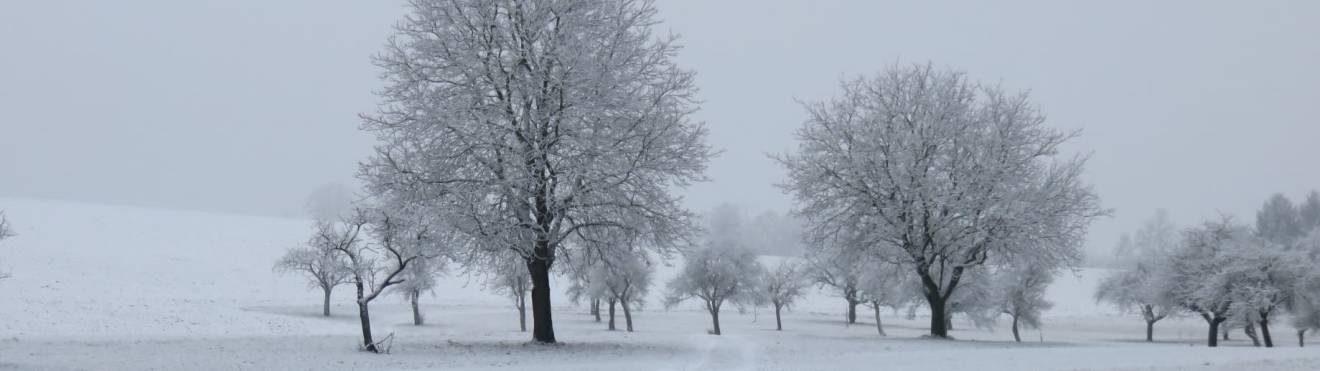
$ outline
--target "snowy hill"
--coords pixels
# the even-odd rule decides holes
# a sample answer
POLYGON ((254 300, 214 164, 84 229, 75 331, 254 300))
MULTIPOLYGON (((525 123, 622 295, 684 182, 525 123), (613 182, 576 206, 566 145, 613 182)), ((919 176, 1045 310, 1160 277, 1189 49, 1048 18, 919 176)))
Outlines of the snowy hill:
MULTIPOLYGON (((355 352, 357 325, 348 287, 337 289, 333 318, 319 317, 319 294, 306 289, 301 278, 274 274, 272 264, 287 248, 303 241, 311 230, 307 220, 238 216, 37 200, 0 199, 19 236, 0 242, 0 268, 13 274, 0 284, 0 369, 306 369, 529 368, 559 370, 598 369, 835 369, 1097 369, 1320 369, 1320 352, 1298 348, 1255 349, 1238 339, 1217 350, 1199 346, 1204 328, 1198 319, 1168 320, 1157 325, 1158 344, 1141 343, 1143 326, 1139 319, 1095 304, 1090 294, 1105 271, 1090 269, 1062 275, 1048 292, 1056 307, 1047 313, 1045 329, 1025 332, 1026 343, 1013 343, 1006 329, 982 330, 956 323, 955 342, 924 339, 926 319, 884 312, 889 337, 878 337, 869 318, 849 327, 842 322, 843 300, 816 291, 785 317, 785 332, 773 332, 773 315, 763 308, 739 314, 730 308, 722 317, 725 336, 705 335, 709 319, 695 304, 666 310, 659 304, 662 287, 657 287, 636 319, 638 333, 609 332, 562 296, 563 283, 556 287, 556 328, 563 346, 527 345, 528 335, 517 330, 517 313, 506 298, 482 291, 476 281, 461 275, 442 277, 435 296, 422 299, 429 324, 413 327, 404 301, 394 296, 373 302, 373 322, 378 333, 396 335, 391 356, 355 352)), ((662 286, 679 268, 677 262, 659 269, 657 283, 662 286)))

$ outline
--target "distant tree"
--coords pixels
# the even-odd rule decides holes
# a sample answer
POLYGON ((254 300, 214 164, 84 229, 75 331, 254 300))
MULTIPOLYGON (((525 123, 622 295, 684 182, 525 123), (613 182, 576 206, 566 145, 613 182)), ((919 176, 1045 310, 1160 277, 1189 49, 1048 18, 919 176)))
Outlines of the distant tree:
POLYGON ((304 246, 294 247, 287 251, 285 255, 278 260, 274 268, 277 272, 289 274, 299 274, 305 276, 309 287, 321 288, 323 295, 323 316, 331 316, 330 302, 333 289, 339 285, 349 283, 352 275, 351 269, 339 251, 335 249, 334 240, 319 238, 327 225, 317 224, 317 235, 307 241, 304 246))
POLYGON ((1040 328, 1042 313, 1052 307, 1052 303, 1045 299, 1045 292, 1054 279, 1055 270, 1047 265, 1033 264, 1022 264, 1018 266, 1010 267, 996 274, 996 284, 999 295, 998 302, 999 310, 1010 318, 1012 332, 1016 342, 1021 342, 1019 331, 1019 325, 1029 328, 1040 328))
POLYGON ((408 266, 401 277, 405 280, 394 289, 409 302, 413 315, 414 325, 420 326, 424 324, 424 317, 419 307, 420 297, 426 293, 432 293, 436 284, 436 276, 443 272, 444 262, 440 257, 418 259, 408 266))
POLYGON ((1298 210, 1287 197, 1281 194, 1273 194, 1256 214, 1256 233, 1263 238, 1281 246, 1290 246, 1298 239, 1302 237, 1306 231, 1303 227, 1298 210))
POLYGON ((627 254, 614 258, 604 258, 594 271, 591 281, 608 301, 609 307, 608 330, 615 330, 615 313, 614 309, 616 303, 621 307, 624 315, 626 328, 628 332, 634 331, 632 316, 632 310, 644 304, 644 299, 651 285, 654 269, 644 255, 636 254, 627 254))
POLYGON ((567 292, 570 301, 577 305, 584 302, 588 305, 589 315, 593 315, 596 322, 602 322, 601 306, 604 293, 598 290, 591 282, 593 271, 599 260, 595 252, 580 249, 575 255, 568 255, 568 265, 565 272, 570 282, 567 292))
POLYGON ((726 301, 740 307, 757 304, 762 301, 761 289, 764 270, 754 253, 745 247, 739 237, 741 221, 739 214, 726 207, 719 207, 710 217, 705 246, 687 253, 683 270, 669 282, 665 303, 668 308, 688 299, 700 299, 711 316, 713 325, 712 335, 721 335, 719 313, 726 301))
POLYGON ((1095 294, 1095 300, 1110 303, 1125 311, 1135 311, 1140 313, 1146 323, 1146 341, 1153 342, 1154 324, 1176 312, 1177 307, 1168 291, 1168 272, 1169 254, 1178 248, 1178 236, 1175 227, 1163 210, 1158 210, 1154 216, 1146 221, 1136 234, 1137 238, 1130 242, 1131 246, 1122 256, 1114 273, 1102 280, 1095 294))
POLYGON ((1307 196, 1306 200, 1302 204, 1297 207, 1298 218, 1303 230, 1310 231, 1320 228, 1320 192, 1315 191, 1311 191, 1307 196))
MULTIPOLYGON (((3 211, 0 211, 0 240, 15 236, 15 235, 3 211)), ((0 272, 0 280, 8 278, 9 274, 5 272, 0 272)))
POLYGON ((879 334, 883 336, 887 336, 881 320, 881 311, 885 308, 898 309, 919 300, 920 291, 912 275, 908 274, 908 268, 896 264, 878 263, 869 263, 864 265, 870 269, 861 273, 858 285, 858 298, 872 308, 876 327, 879 334))
POLYGON ((804 275, 803 269, 800 265, 789 260, 779 262, 775 269, 768 271, 763 283, 765 297, 775 309, 776 330, 782 331, 781 311, 790 309, 799 298, 805 294, 805 289, 808 285, 808 281, 804 275))
POLYGON ((947 338, 946 306, 964 282, 964 271, 983 265, 989 258, 1011 260, 1018 256, 1078 265, 1085 232, 1093 219, 1107 214, 1093 189, 1082 180, 1085 158, 1060 156, 1062 145, 1078 134, 1046 127, 1044 115, 1023 94, 1004 92, 999 86, 971 83, 962 72, 918 65, 909 67, 895 66, 875 77, 842 83, 842 95, 833 101, 805 104, 808 118, 797 134, 799 145, 795 154, 777 158, 788 169, 789 179, 784 188, 796 197, 798 212, 807 219, 809 235, 848 234, 840 239, 862 242, 849 245, 874 255, 899 258, 922 283, 923 293, 931 312, 931 335, 947 338))
POLYGON ((832 246, 828 248, 813 248, 807 257, 808 274, 812 281, 822 288, 827 288, 845 300, 846 304, 845 317, 847 324, 856 324, 857 316, 857 306, 864 303, 861 290, 863 270, 875 267, 862 267, 863 259, 856 251, 832 246))
POLYGON ((1231 315, 1233 282, 1225 279, 1220 279, 1228 265, 1223 252, 1240 243, 1252 233, 1249 229, 1225 218, 1221 220, 1207 222, 1202 225, 1185 231, 1181 246, 1170 255, 1170 278, 1166 282, 1171 286, 1167 289, 1173 301, 1190 312, 1199 314, 1208 324, 1208 346, 1216 348, 1221 324, 1229 320, 1231 315))
POLYGON ((525 264, 515 259, 495 259, 491 261, 498 266, 491 269, 485 286, 490 290, 502 293, 510 298, 518 312, 520 329, 523 333, 527 331, 526 314, 527 297, 532 288, 532 283, 525 264))
POLYGON ((310 193, 304 205, 304 211, 315 220, 326 221, 335 221, 349 213, 353 207, 356 197, 352 189, 342 183, 330 183, 317 188, 310 193))

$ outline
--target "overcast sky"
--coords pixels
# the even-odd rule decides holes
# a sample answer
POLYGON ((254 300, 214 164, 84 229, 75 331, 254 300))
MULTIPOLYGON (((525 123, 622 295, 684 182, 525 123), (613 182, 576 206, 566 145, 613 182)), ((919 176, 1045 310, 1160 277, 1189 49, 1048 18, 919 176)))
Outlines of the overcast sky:
MULTIPOLYGON (((1107 207, 1116 209, 1114 217, 1097 222, 1092 229, 1090 247, 1103 251, 1161 206, 1183 226, 1223 212, 1250 222, 1258 205, 1271 193, 1282 192, 1297 199, 1320 182, 1320 1, 982 1, 948 2, 932 1, 660 0, 662 27, 683 36, 682 64, 697 71, 704 103, 696 118, 711 125, 711 142, 725 152, 709 166, 713 181, 688 190, 689 205, 703 210, 721 202, 739 203, 755 210, 788 210, 791 200, 771 185, 782 180, 783 171, 765 156, 794 148, 792 133, 805 117, 796 100, 823 100, 837 94, 839 79, 872 73, 896 62, 946 65, 967 71, 974 79, 1032 91, 1033 100, 1049 115, 1049 125, 1085 131, 1069 148, 1094 154, 1087 171, 1107 207)), ((352 183, 357 161, 369 153, 372 138, 358 131, 356 114, 374 109, 377 71, 369 62, 404 9, 400 0, 50 0, 0 2, 0 197, 33 197, 270 215, 297 215, 308 192, 327 183, 352 183)))

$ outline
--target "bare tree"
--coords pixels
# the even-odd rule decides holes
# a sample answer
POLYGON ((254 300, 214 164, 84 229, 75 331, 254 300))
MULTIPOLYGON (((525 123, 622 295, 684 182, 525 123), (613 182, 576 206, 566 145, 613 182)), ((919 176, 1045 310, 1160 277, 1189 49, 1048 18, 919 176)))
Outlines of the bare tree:
POLYGON ((712 334, 721 335, 719 320, 719 313, 726 302, 739 306, 754 305, 761 301, 760 280, 764 272, 755 255, 749 250, 740 246, 710 245, 689 253, 685 258, 686 262, 682 272, 668 284, 669 293, 666 298, 666 306, 671 307, 687 299, 700 299, 711 316, 713 325, 712 334))
POLYGON ((823 288, 829 288, 846 301, 845 319, 848 324, 856 324, 857 316, 857 306, 864 302, 860 287, 864 268, 858 252, 837 248, 823 248, 817 247, 812 249, 807 258, 809 269, 808 274, 815 283, 823 288))
POLYGON ((623 312, 627 331, 634 331, 632 316, 632 311, 644 304, 644 298, 650 287, 654 270, 649 261, 639 254, 627 254, 619 257, 602 259, 601 263, 593 272, 592 283, 609 303, 609 311, 608 330, 615 330, 615 318, 614 305, 618 303, 623 312))
POLYGON ((369 311, 369 303, 390 287, 405 282, 405 272, 415 261, 433 256, 424 247, 429 236, 428 228, 392 211, 358 208, 338 222, 319 222, 315 239, 317 244, 330 246, 346 260, 350 269, 350 278, 356 290, 356 302, 358 306, 363 338, 363 349, 372 352, 380 351, 372 336, 369 311), (370 234, 373 241, 366 239, 364 233, 370 234))
POLYGON ((781 311, 790 309, 799 298, 805 293, 808 283, 801 265, 785 259, 778 264, 775 269, 769 271, 763 284, 765 288, 765 296, 774 308, 776 323, 776 330, 782 331, 781 311))
POLYGON ((1136 233, 1136 238, 1130 242, 1131 247, 1118 258, 1119 269, 1101 282, 1095 294, 1095 300, 1108 302, 1125 311, 1133 310, 1141 314, 1146 324, 1146 341, 1153 342, 1154 325, 1159 321, 1175 313, 1178 308, 1167 289, 1170 285, 1164 281, 1170 278, 1167 273, 1169 254, 1177 248, 1179 243, 1176 228, 1164 210, 1157 210, 1154 216, 1146 221, 1136 233))
POLYGON ((321 238, 323 229, 327 227, 323 222, 317 225, 317 234, 304 245, 290 249, 285 255, 278 260, 274 268, 278 272, 289 274, 299 274, 305 276, 309 287, 320 288, 323 294, 323 316, 331 316, 330 302, 333 290, 336 286, 350 282, 351 270, 341 254, 335 248, 331 240, 321 238))
POLYGON ((846 235, 835 239, 856 241, 850 245, 909 267, 921 280, 925 298, 931 310, 931 335, 947 338, 945 315, 948 303, 963 280, 963 271, 984 264, 989 257, 1010 260, 1019 255, 1076 265, 1081 259, 1080 247, 1090 221, 1108 212, 1100 208, 1095 192, 1080 178, 1086 161, 1083 157, 1060 158, 1060 146, 1078 134, 1045 127, 1045 119, 1024 94, 1008 94, 997 87, 971 83, 961 72, 921 65, 893 68, 876 77, 843 83, 843 96, 830 102, 805 104, 809 118, 798 132, 798 153, 777 158, 789 171, 789 181, 782 186, 796 197, 799 213, 807 218, 809 235, 846 235))
POLYGON ((1035 264, 1022 264, 1003 270, 997 274, 997 282, 999 298, 999 310, 1004 314, 1010 317, 1012 333, 1016 342, 1022 342, 1019 330, 1019 325, 1029 328, 1040 328, 1042 312, 1050 308, 1054 305, 1045 298, 1045 291, 1054 279, 1054 271, 1050 266, 1035 264))
POLYGON ((662 249, 686 242, 693 218, 673 192, 704 178, 703 171, 713 152, 705 143, 707 128, 688 119, 696 107, 694 74, 675 65, 671 58, 679 49, 674 39, 652 36, 657 14, 652 1, 597 1, 409 0, 412 11, 398 26, 385 51, 375 59, 386 81, 378 114, 364 116, 364 127, 380 139, 375 155, 363 166, 363 177, 374 193, 389 191, 409 194, 412 201, 448 198, 446 212, 485 250, 480 253, 498 255, 496 249, 512 249, 527 267, 532 283, 533 340, 554 343, 549 273, 560 250, 570 248, 581 229, 628 228, 649 241, 646 245, 662 249))

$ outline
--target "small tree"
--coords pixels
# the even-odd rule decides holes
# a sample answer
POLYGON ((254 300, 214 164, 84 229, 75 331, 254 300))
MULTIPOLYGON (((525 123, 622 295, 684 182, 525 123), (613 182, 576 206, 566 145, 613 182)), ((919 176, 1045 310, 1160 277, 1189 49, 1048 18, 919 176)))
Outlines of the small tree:
POLYGON ((805 292, 808 283, 799 264, 786 260, 780 262, 776 268, 769 271, 763 284, 765 288, 765 297, 775 309, 776 330, 782 331, 781 311, 790 309, 793 305, 805 292))
POLYGON ((1178 247, 1178 237, 1173 223, 1169 220, 1167 212, 1161 209, 1136 232, 1136 238, 1129 242, 1130 246, 1119 258, 1120 269, 1102 281, 1095 294, 1096 301, 1109 302, 1124 311, 1140 312, 1146 324, 1146 340, 1153 343, 1153 330, 1156 323, 1176 312, 1177 307, 1167 289, 1169 254, 1178 247))
POLYGON ((880 262, 871 262, 863 265, 870 269, 863 272, 859 281, 859 298, 872 308, 876 327, 880 336, 887 336, 881 320, 881 312, 883 308, 897 309, 920 300, 918 284, 908 272, 906 268, 897 264, 880 262))
POLYGON ((815 246, 807 258, 810 278, 822 288, 830 289, 846 301, 846 320, 848 324, 855 324, 857 318, 856 307, 864 302, 861 291, 862 269, 860 256, 853 250, 835 247, 828 248, 815 246))
POLYGON ((1200 315, 1208 325, 1208 346, 1216 348, 1221 325, 1230 318, 1232 303, 1232 281, 1219 279, 1228 263, 1221 252, 1231 248, 1232 244, 1241 243, 1241 239, 1251 234, 1247 228, 1232 223, 1227 217, 1219 221, 1207 222, 1201 226, 1185 231, 1182 244, 1170 257, 1170 277, 1166 282, 1171 286, 1167 289, 1175 303, 1187 310, 1200 315))
MULTIPOLYGON (((15 235, 12 231, 12 228, 7 220, 6 216, 3 211, 0 211, 0 240, 3 240, 9 237, 13 237, 15 235)), ((9 277, 9 274, 4 272, 0 272, 0 280, 2 280, 9 277)))
POLYGON ((519 259, 506 258, 493 260, 494 265, 489 274, 486 284, 487 289, 497 292, 501 292, 512 300, 513 305, 518 312, 521 332, 527 332, 526 313, 527 297, 532 288, 532 283, 526 265, 519 259))
POLYGON ((444 261, 438 258, 432 258, 418 259, 405 270, 403 276, 404 281, 396 287, 395 291, 399 293, 409 302, 413 313, 414 325, 420 326, 424 324, 424 317, 421 312, 419 306, 420 297, 425 293, 432 293, 436 283, 435 276, 442 273, 444 261))
POLYGON ((999 273, 996 281, 1000 293, 999 304, 1000 311, 1010 317, 1012 333, 1016 342, 1021 342, 1019 330, 1019 325, 1029 328, 1039 328, 1041 324, 1041 313, 1054 305, 1045 299, 1046 290, 1053 281, 1055 272, 1046 265, 1034 264, 1024 264, 1018 267, 1012 267, 999 273))
POLYGON ((299 274, 305 276, 309 287, 322 289, 323 297, 323 316, 331 316, 330 302, 333 290, 336 286, 350 282, 351 272, 350 268, 334 245, 329 243, 334 241, 321 238, 323 228, 328 227, 323 224, 317 224, 317 236, 312 238, 305 245, 290 249, 276 264, 274 268, 277 272, 288 274, 299 274))
POLYGON ((666 299, 666 306, 671 307, 685 300, 694 298, 702 300, 712 319, 713 327, 712 334, 721 335, 719 316, 722 306, 727 302, 738 306, 753 305, 760 301, 760 279, 764 270, 758 262, 756 256, 749 250, 735 246, 708 246, 688 254, 683 271, 669 283, 669 293, 666 299))
POLYGON ((404 273, 415 261, 432 257, 423 247, 429 237, 427 229, 400 215, 378 209, 372 210, 358 208, 340 222, 319 222, 316 237, 317 243, 330 246, 346 260, 350 269, 352 282, 356 290, 356 298, 362 330, 364 349, 371 352, 380 352, 373 339, 370 325, 369 304, 385 290, 406 280, 404 273), (366 241, 363 232, 371 234, 375 241, 366 241))
POLYGON ((632 310, 644 304, 644 298, 651 284, 654 270, 650 263, 642 254, 632 254, 614 258, 602 259, 601 264, 595 269, 591 281, 597 290, 609 303, 609 313, 608 330, 615 330, 615 314, 614 307, 616 303, 621 306, 625 319, 626 330, 630 332, 634 331, 632 316, 632 310))

